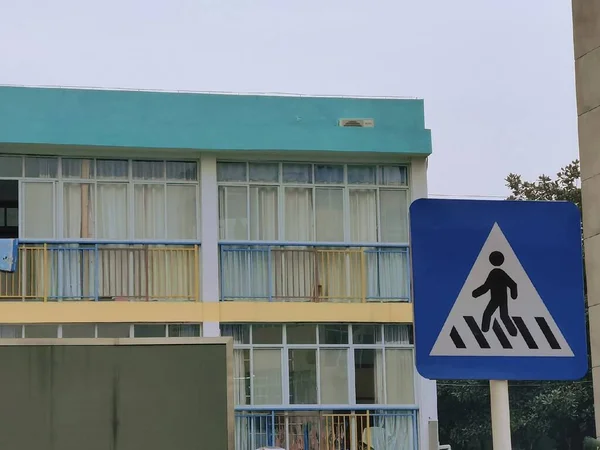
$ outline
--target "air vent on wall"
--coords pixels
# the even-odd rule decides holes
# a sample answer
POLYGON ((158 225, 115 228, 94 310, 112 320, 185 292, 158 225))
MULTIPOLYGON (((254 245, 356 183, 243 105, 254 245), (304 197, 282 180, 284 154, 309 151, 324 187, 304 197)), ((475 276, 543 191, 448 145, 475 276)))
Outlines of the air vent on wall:
POLYGON ((339 126, 344 127, 367 127, 371 128, 374 127, 374 119, 340 119, 339 122, 339 126))

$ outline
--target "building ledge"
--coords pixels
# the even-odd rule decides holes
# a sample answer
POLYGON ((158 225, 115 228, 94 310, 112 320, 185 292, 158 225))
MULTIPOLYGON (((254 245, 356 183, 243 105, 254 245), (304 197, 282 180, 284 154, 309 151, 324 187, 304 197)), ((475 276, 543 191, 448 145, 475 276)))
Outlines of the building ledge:
POLYGON ((328 323, 413 323, 413 305, 409 303, 362 303, 358 304, 324 303, 225 302, 203 303, 133 302, 91 302, 0 302, 0 322, 4 324, 66 323, 129 323, 152 322, 156 323, 177 322, 280 323, 307 322, 328 323))

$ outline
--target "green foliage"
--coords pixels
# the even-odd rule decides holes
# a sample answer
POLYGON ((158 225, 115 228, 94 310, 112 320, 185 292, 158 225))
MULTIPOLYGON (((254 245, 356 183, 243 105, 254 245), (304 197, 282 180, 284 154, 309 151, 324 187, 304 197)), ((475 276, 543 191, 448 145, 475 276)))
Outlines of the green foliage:
POLYGON ((558 171, 555 180, 546 175, 539 176, 537 180, 532 182, 527 181, 523 181, 521 176, 513 173, 509 174, 506 178, 506 186, 510 189, 511 193, 507 200, 535 200, 558 201, 569 201, 575 203, 581 210, 581 190, 579 186, 580 172, 579 160, 575 160, 558 171))
MULTIPOLYGON (((593 398, 591 371, 583 380, 572 382, 510 382, 510 397, 513 450, 562 450, 581 449, 585 436, 595 436, 593 398)), ((438 381, 438 404, 440 423, 440 442, 451 444, 454 450, 491 450, 491 437, 489 383, 482 381, 438 381)), ((520 175, 510 173, 505 180, 511 194, 508 200, 531 200, 570 201, 581 207, 581 198, 579 161, 575 160, 559 171, 554 179, 543 174, 534 182, 524 181, 520 175)))

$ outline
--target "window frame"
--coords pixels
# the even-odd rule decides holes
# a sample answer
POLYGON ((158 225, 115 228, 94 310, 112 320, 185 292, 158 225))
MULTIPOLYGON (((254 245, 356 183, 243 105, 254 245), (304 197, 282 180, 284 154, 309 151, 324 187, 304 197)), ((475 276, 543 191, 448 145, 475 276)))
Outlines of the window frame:
MULTIPOLYGON (((198 326, 199 328, 199 337, 203 337, 203 322, 168 322, 152 323, 148 322, 144 323, 126 323, 110 322, 101 324, 89 322, 84 322, 80 323, 72 323, 76 325, 84 325, 93 326, 94 330, 94 338, 99 338, 99 325, 128 325, 128 334, 127 338, 131 338, 135 337, 135 325, 161 325, 165 327, 165 335, 161 337, 170 338, 169 331, 171 326, 183 325, 198 326)), ((71 325, 71 323, 26 323, 22 324, 0 324, 0 328, 5 326, 12 327, 20 327, 20 335, 16 338, 26 338, 26 327, 31 326, 48 326, 56 328, 56 334, 53 338, 63 339, 63 326, 66 325, 71 325)), ((137 337, 141 339, 145 337, 137 337)))
POLYGON ((98 185, 117 184, 126 186, 127 210, 127 228, 126 237, 121 240, 136 242, 158 241, 173 242, 196 242, 200 240, 201 234, 201 168, 199 159, 181 158, 172 159, 139 157, 140 158, 124 158, 108 156, 104 157, 95 157, 44 155, 0 154, 0 163, 2 157, 21 158, 21 175, 12 177, 0 176, 4 180, 17 180, 19 184, 18 215, 18 233, 19 239, 26 240, 30 239, 37 240, 43 239, 79 242, 98 242, 115 240, 97 237, 98 191, 98 185), (135 210, 135 190, 137 185, 164 185, 164 224, 165 236, 157 239, 144 239, 135 236, 136 225, 135 210), (86 184, 93 187, 93 196, 94 232, 92 237, 86 238, 66 238, 64 215, 64 205, 65 185, 80 185, 86 184), (52 230, 51 234, 43 238, 25 236, 25 187, 34 183, 47 183, 52 185, 53 213, 51 220, 52 230), (168 190, 170 186, 195 186, 195 210, 196 232, 194 237, 181 239, 169 238, 168 219, 168 190), (55 160, 57 165, 56 177, 36 177, 26 176, 26 163, 27 159, 46 159, 55 160), (97 178, 97 163, 104 160, 109 161, 123 161, 127 163, 127 178, 97 178), (133 177, 133 166, 135 161, 148 162, 160 162, 163 166, 163 174, 162 179, 150 179, 146 180, 133 177), (180 163, 194 163, 196 167, 196 180, 174 179, 168 179, 168 163, 180 163), (65 176, 63 175, 64 160, 70 160, 91 161, 90 178, 65 176))
MULTIPOLYGON (((415 356, 414 343, 394 343, 385 341, 385 325, 395 325, 408 328, 409 337, 413 335, 412 324, 355 324, 360 325, 372 325, 378 327, 381 338, 379 343, 367 344, 354 343, 353 336, 353 324, 335 324, 348 327, 348 344, 320 344, 320 326, 329 325, 325 323, 311 323, 302 325, 315 325, 316 339, 314 344, 288 344, 287 339, 287 324, 276 324, 282 326, 282 344, 253 344, 253 325, 265 325, 257 323, 221 323, 221 335, 232 337, 233 333, 225 334, 228 330, 232 331, 237 327, 247 327, 249 338, 248 343, 244 344, 234 342, 234 350, 249 350, 250 386, 250 405, 235 405, 249 408, 262 408, 287 406, 292 407, 317 407, 321 408, 325 406, 356 408, 365 408, 367 404, 356 404, 355 367, 355 350, 370 349, 382 351, 382 370, 384 383, 383 388, 384 402, 369 406, 377 405, 389 407, 387 400, 388 395, 386 369, 386 350, 392 349, 411 350, 413 363, 413 398, 417 401, 417 374, 415 366, 415 356), (281 396, 283 403, 274 405, 254 404, 254 374, 253 349, 280 349, 282 388, 281 396), (289 350, 308 349, 316 350, 317 404, 299 404, 290 402, 289 350), (347 356, 348 404, 327 404, 321 403, 321 381, 320 350, 346 350, 347 356)), ((397 405, 402 407, 416 405, 397 405)))
POLYGON ((380 190, 403 191, 406 198, 407 207, 405 212, 406 224, 408 228, 408 206, 410 202, 410 163, 357 163, 286 161, 275 161, 269 160, 259 161, 223 160, 217 159, 217 181, 218 199, 220 203, 221 188, 234 187, 246 187, 246 235, 247 239, 232 239, 226 236, 221 238, 221 227, 220 204, 219 205, 219 240, 227 242, 262 242, 257 240, 252 240, 250 213, 251 209, 250 196, 250 186, 264 186, 277 187, 277 215, 278 221, 276 242, 296 242, 285 238, 285 203, 286 188, 311 188, 312 197, 313 219, 311 234, 314 238, 311 242, 327 244, 327 241, 317 241, 316 195, 319 188, 340 188, 343 192, 343 233, 344 239, 334 243, 360 244, 365 242, 355 242, 351 241, 350 208, 350 202, 349 191, 354 190, 374 190, 376 194, 376 204, 377 214, 376 218, 377 240, 367 244, 408 244, 408 229, 405 242, 382 241, 380 190), (283 168, 285 164, 311 164, 312 183, 287 182, 283 182, 283 168), (250 181, 250 167, 252 163, 261 164, 278 164, 278 182, 250 181), (330 165, 343 167, 343 183, 317 183, 315 179, 316 167, 330 165), (245 164, 245 181, 220 181, 218 175, 218 164, 232 164, 245 164), (348 183, 348 167, 375 167, 375 184, 348 183), (400 167, 404 169, 405 185, 382 184, 381 173, 383 167, 400 167))

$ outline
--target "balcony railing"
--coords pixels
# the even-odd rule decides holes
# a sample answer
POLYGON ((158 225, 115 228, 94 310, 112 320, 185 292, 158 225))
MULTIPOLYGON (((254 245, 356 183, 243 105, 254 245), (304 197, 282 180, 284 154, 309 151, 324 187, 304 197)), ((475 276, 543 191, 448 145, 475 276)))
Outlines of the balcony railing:
POLYGON ((357 302, 380 301, 409 301, 410 297, 408 247, 404 246, 345 246, 326 244, 321 245, 254 243, 220 243, 220 259, 221 299, 227 301, 233 300, 303 302, 357 302))
POLYGON ((235 450, 253 450, 265 447, 271 447, 295 450, 417 450, 417 410, 383 410, 339 411, 250 411, 237 410, 236 414, 235 427, 235 450))
POLYGON ((198 301, 200 290, 200 247, 198 243, 142 242, 127 243, 117 242, 62 242, 42 243, 31 242, 20 244, 17 269, 14 273, 0 273, 0 300, 63 301, 73 300, 118 301, 198 301))

